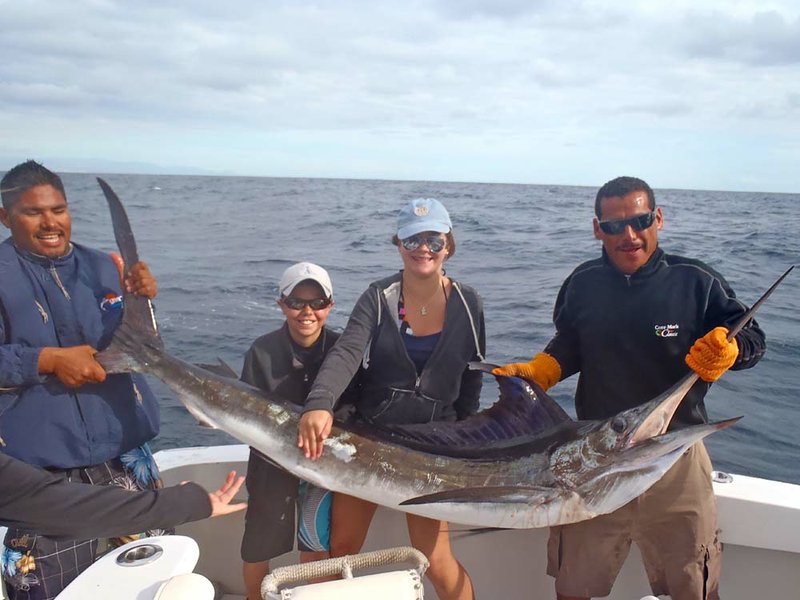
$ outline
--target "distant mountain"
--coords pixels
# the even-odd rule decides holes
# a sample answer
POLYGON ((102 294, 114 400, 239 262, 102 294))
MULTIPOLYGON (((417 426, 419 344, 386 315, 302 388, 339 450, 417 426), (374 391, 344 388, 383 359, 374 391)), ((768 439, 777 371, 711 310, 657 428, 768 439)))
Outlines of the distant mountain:
POLYGON ((4 172, 18 163, 31 158, 42 163, 48 168, 56 172, 99 173, 159 174, 182 175, 212 175, 223 176, 237 174, 230 171, 205 169, 182 165, 162 165, 138 161, 118 161, 100 158, 73 158, 58 156, 37 156, 33 155, 12 157, 0 156, 0 172, 4 172))

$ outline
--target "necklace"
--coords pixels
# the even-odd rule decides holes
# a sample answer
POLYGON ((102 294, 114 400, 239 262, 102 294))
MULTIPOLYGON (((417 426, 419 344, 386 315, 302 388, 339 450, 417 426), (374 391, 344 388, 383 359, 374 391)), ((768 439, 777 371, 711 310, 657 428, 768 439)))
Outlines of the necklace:
MULTIPOLYGON (((427 316, 428 312, 427 305, 435 298, 438 293, 438 290, 432 294, 423 302, 420 303, 419 311, 421 316, 427 316)), ((444 297, 446 305, 447 299, 446 288, 443 280, 441 283, 441 287, 444 297)), ((403 312, 405 312, 404 307, 403 308, 403 312)))

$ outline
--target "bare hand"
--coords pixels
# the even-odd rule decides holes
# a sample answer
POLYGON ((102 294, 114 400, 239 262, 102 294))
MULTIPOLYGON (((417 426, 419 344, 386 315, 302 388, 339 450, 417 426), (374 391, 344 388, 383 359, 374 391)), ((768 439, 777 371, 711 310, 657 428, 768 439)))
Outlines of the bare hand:
POLYGON ((133 265, 126 273, 124 263, 122 258, 118 253, 112 252, 110 255, 119 273, 121 285, 128 292, 151 299, 155 298, 157 294, 157 283, 155 278, 150 271, 146 263, 140 261, 133 265))
POLYGON ((40 374, 53 374, 67 387, 76 388, 88 383, 98 383, 106 380, 106 373, 102 366, 95 360, 96 349, 88 345, 70 347, 44 347, 40 353, 38 361, 38 369, 40 374))
POLYGON ((333 422, 333 417, 331 413, 325 410, 312 410, 303 414, 300 420, 298 435, 298 447, 303 449, 306 457, 316 461, 322 454, 324 445, 324 440, 329 436, 333 422))
POLYGON ((247 507, 247 503, 243 502, 234 504, 230 504, 233 499, 238 492, 245 480, 244 476, 236 477, 236 471, 230 471, 227 475, 223 485, 216 491, 209 493, 209 498, 212 508, 211 516, 214 517, 228 514, 240 511, 247 507))

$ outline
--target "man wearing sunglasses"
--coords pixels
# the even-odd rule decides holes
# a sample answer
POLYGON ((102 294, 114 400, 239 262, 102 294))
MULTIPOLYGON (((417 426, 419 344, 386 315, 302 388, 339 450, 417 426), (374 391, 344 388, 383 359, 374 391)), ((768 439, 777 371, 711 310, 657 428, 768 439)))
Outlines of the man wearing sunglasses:
MULTIPOLYGON (((747 311, 723 277, 701 261, 665 253, 658 245, 658 233, 665 220, 646 181, 621 176, 600 187, 595 200, 594 236, 602 243, 602 257, 579 265, 563 284, 556 301, 554 319, 557 332, 545 348, 528 363, 516 363, 494 370, 498 374, 519 376, 535 382, 545 389, 576 373, 580 373, 575 398, 577 416, 581 419, 604 419, 656 397, 693 369, 701 378, 688 393, 673 418, 671 427, 708 421, 703 399, 712 383, 727 370, 754 367, 765 351, 765 336, 754 320, 728 342, 727 329, 747 311)), ((633 539, 639 546, 654 596, 669 594, 673 600, 717 599, 721 560, 710 461, 702 441, 688 450, 660 481, 634 501, 612 513, 583 522, 552 528, 548 551, 548 573, 554 577, 558 600, 575 600, 609 595, 633 539)))
MULTIPOLYGON (((331 492, 303 482, 273 463, 261 453, 251 448, 246 483, 250 499, 245 519, 245 530, 241 548, 244 580, 249 600, 261 599, 260 586, 269 569, 269 560, 293 549, 296 536, 302 562, 328 558, 331 492), (296 504, 299 512, 295 527, 296 504)), ((302 406, 324 358, 339 335, 324 326, 333 305, 331 280, 326 270, 313 263, 301 262, 287 268, 280 279, 277 303, 286 318, 282 327, 255 340, 246 355, 241 380, 302 406)))

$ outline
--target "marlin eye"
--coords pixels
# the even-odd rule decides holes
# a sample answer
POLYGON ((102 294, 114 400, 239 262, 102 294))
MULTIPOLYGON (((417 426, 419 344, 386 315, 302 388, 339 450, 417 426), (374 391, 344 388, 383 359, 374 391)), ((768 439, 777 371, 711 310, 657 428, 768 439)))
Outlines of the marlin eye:
POLYGON ((611 429, 617 433, 622 433, 626 427, 625 420, 618 416, 611 421, 611 429))

